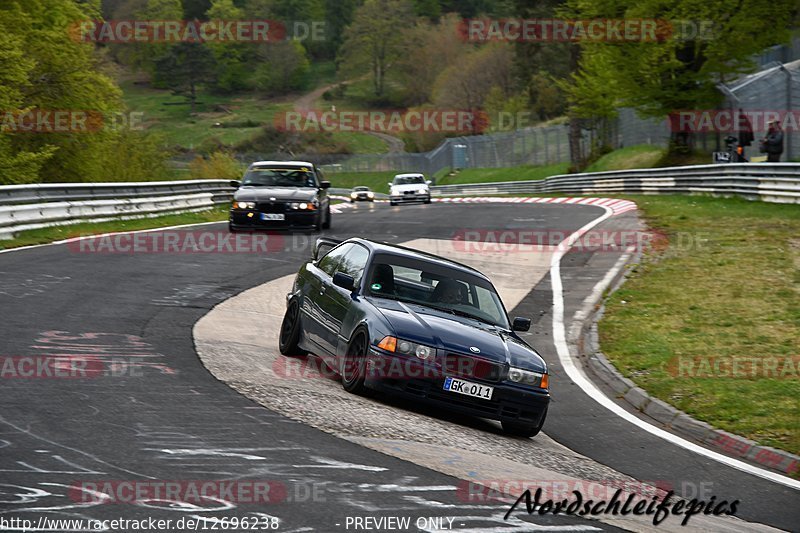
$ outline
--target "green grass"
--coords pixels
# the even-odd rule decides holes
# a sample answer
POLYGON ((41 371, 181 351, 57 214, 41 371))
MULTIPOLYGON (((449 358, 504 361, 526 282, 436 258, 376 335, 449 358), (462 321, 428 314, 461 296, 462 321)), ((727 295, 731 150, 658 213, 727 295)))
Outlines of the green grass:
POLYGON ((652 168, 656 166, 665 154, 665 150, 658 147, 647 145, 637 145, 615 150, 601 157, 596 161, 587 167, 584 172, 598 172, 616 170, 622 170, 640 168, 652 168))
POLYGON ((0 250, 47 243, 81 236, 105 233, 148 229, 206 222, 226 221, 228 217, 228 205, 201 212, 170 215, 152 218, 113 221, 96 223, 83 223, 25 231, 18 233, 13 240, 0 240, 0 250))
POLYGON ((636 267, 620 290, 610 296, 600 327, 601 349, 624 374, 653 395, 714 426, 793 453, 800 453, 800 246, 800 209, 796 206, 692 196, 635 197, 650 227, 663 231, 669 239, 669 246, 659 246, 636 267), (699 368, 700 361, 726 361, 728 365, 737 357, 751 358, 759 364, 770 358, 778 358, 781 370, 789 357, 794 371, 783 377, 767 371, 751 377, 731 377, 724 374, 680 372, 679 362, 690 360, 699 368))
POLYGON ((553 175, 566 174, 569 163, 560 163, 543 166, 524 166, 508 168, 479 168, 463 169, 452 175, 437 176, 436 185, 474 183, 481 183, 528 180, 540 180, 553 175))
POLYGON ((260 127, 214 127, 215 123, 231 123, 242 124, 249 120, 256 124, 272 124, 276 113, 292 109, 290 104, 279 104, 250 95, 231 97, 217 96, 204 92, 200 94, 198 99, 201 103, 197 108, 197 115, 190 116, 190 105, 163 105, 167 103, 177 103, 186 101, 183 97, 174 95, 169 91, 150 88, 127 81, 121 83, 125 102, 130 111, 143 113, 144 122, 149 131, 161 133, 171 145, 194 149, 206 140, 216 138, 226 144, 234 144, 252 137, 258 133, 260 127))

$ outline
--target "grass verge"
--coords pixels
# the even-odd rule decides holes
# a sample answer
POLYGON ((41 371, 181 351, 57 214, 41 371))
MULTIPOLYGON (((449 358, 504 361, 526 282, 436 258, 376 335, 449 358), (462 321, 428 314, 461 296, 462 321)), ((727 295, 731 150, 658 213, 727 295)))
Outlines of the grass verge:
POLYGON ((88 235, 93 235, 105 233, 131 231, 207 222, 227 221, 228 215, 228 207, 224 206, 201 212, 180 214, 149 218, 92 223, 83 223, 25 231, 18 233, 13 240, 0 240, 0 250, 46 243, 88 235))
POLYGON ((800 454, 800 246, 800 210, 797 206, 691 196, 635 197, 650 227, 668 235, 669 246, 651 252, 632 272, 625 284, 611 296, 599 327, 602 350, 622 373, 653 395, 714 426, 768 445, 800 454))

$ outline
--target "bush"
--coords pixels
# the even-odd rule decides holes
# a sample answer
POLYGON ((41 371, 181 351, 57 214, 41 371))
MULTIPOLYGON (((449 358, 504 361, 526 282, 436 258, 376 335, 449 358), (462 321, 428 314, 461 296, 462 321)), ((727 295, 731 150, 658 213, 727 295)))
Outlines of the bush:
POLYGON ((192 161, 189 165, 190 174, 193 179, 224 179, 229 180, 240 179, 244 170, 243 165, 227 152, 215 152, 206 158, 199 156, 192 161))

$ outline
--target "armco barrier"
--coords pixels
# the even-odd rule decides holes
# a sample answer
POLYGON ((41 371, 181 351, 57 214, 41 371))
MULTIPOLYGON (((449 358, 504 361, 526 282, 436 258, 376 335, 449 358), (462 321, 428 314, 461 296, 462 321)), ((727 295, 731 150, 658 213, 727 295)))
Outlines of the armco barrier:
POLYGON ((552 176, 543 180, 434 186, 431 192, 436 196, 459 196, 501 194, 535 194, 568 193, 574 195, 597 194, 653 194, 700 193, 727 196, 739 196, 750 199, 783 203, 800 203, 800 164, 788 163, 744 163, 629 170, 552 176))
POLYGON ((13 237, 15 232, 80 222, 98 222, 116 219, 130 219, 206 210, 231 201, 234 189, 227 180, 188 180, 182 181, 131 183, 73 183, 0 186, 0 239, 13 237))
MULTIPOLYGON (((226 180, 187 180, 183 181, 131 183, 73 183, 0 186, 0 239, 9 238, 19 231, 86 221, 98 222, 115 219, 129 219, 203 210, 231 201, 234 190, 226 180)), ((644 169, 553 176, 543 180, 435 186, 431 188, 434 196, 460 196, 502 194, 638 194, 700 193, 742 197, 770 202, 800 203, 800 164, 786 163, 759 164, 747 163, 644 169)), ((349 195, 349 189, 330 189, 331 194, 349 195)), ((387 195, 377 193, 376 198, 385 199, 387 195)))

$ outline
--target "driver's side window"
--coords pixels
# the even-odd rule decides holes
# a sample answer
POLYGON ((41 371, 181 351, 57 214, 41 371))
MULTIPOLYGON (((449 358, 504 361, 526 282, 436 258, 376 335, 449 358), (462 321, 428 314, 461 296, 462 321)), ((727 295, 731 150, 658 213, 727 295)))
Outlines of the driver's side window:
POLYGON ((351 243, 341 245, 336 247, 326 254, 319 262, 318 267, 329 276, 333 276, 342 259, 351 249, 354 245, 351 243))

